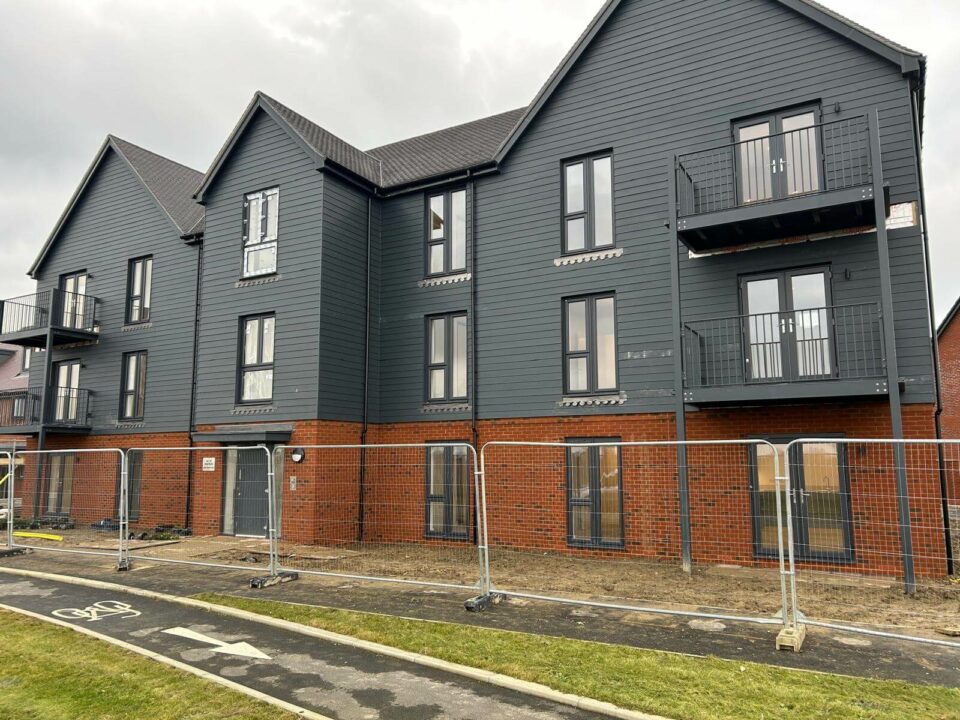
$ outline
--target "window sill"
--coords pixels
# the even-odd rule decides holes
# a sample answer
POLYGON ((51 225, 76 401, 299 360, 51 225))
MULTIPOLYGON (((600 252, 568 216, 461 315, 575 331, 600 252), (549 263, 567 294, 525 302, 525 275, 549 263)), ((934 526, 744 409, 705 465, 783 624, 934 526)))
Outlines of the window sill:
POLYGON ((427 278, 419 282, 418 286, 422 288, 430 287, 434 287, 459 283, 468 281, 472 279, 472 273, 468 272, 427 278))
POLYGON ((423 405, 422 412, 428 414, 451 413, 466 412, 470 410, 470 404, 465 402, 452 402, 448 403, 428 403, 423 405))
POLYGON ((624 405, 627 399, 626 394, 622 392, 617 394, 563 397, 557 404, 560 408, 616 406, 624 405))
POLYGON ((245 287, 262 285, 276 282, 282 279, 282 275, 278 273, 271 273, 267 274, 240 278, 235 284, 235 288, 240 288, 245 287))
POLYGON ((610 248, 606 249, 562 256, 553 260, 553 264, 557 267, 565 266, 606 259, 621 257, 623 254, 623 248, 610 248))
POLYGON ((139 323, 128 323, 122 326, 121 332, 133 332, 145 330, 152 329, 153 325, 152 320, 147 322, 139 323))
POLYGON ((145 424, 143 420, 118 420, 115 424, 116 429, 139 429, 144 428, 145 424))
POLYGON ((259 405, 241 405, 235 406, 231 413, 233 415, 248 415, 272 413, 275 412, 275 406, 268 404, 263 404, 259 405))

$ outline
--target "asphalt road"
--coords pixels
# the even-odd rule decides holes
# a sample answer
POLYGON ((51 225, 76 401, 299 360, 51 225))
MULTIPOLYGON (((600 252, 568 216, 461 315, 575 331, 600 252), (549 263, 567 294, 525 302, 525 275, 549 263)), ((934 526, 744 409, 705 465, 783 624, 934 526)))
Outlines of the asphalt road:
POLYGON ((0 603, 76 624, 226 678, 256 690, 338 720, 488 720, 495 718, 506 720, 599 719, 599 716, 411 663, 257 623, 165 601, 52 581, 0 575, 0 603))

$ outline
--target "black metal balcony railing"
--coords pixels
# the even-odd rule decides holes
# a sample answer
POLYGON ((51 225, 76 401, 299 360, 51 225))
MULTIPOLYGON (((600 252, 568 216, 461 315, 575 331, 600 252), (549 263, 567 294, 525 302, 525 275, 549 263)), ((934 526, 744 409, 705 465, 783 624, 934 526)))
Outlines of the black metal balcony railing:
POLYGON ((86 427, 89 423, 88 419, 90 394, 88 390, 80 388, 54 387, 49 391, 49 402, 46 414, 46 424, 53 426, 72 427, 86 427))
POLYGON ((21 390, 0 392, 0 427, 8 428, 32 426, 38 424, 40 413, 40 402, 39 391, 21 390))
POLYGON ((879 378, 885 374, 882 316, 878 303, 868 303, 709 319, 685 324, 683 342, 685 388, 696 388, 811 381, 879 378))
POLYGON ((791 131, 724 145, 678 156, 676 169, 678 217, 686 217, 807 195, 866 186, 872 183, 868 118, 863 116, 819 124, 791 131))
POLYGON ((94 332, 96 327, 96 313, 99 300, 92 296, 55 289, 0 301, 0 335, 5 335, 44 330, 48 328, 86 332, 94 332))

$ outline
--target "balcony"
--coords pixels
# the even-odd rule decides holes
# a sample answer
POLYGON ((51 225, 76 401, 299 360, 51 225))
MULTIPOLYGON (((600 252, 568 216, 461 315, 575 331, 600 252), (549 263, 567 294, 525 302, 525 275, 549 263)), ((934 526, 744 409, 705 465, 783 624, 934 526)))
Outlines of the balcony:
POLYGON ((34 434, 39 432, 41 425, 41 416, 45 415, 46 421, 42 423, 47 429, 59 432, 88 432, 91 428, 89 417, 90 409, 90 392, 86 389, 54 387, 48 393, 49 408, 46 413, 41 413, 41 394, 38 388, 23 390, 0 392, 0 434, 34 434))
POLYGON ((34 348, 45 348, 47 344, 47 332, 51 334, 53 347, 96 340, 99 332, 97 320, 98 298, 87 295, 55 289, 0 301, 0 342, 34 348))
POLYGON ((879 302, 717 318, 686 323, 683 329, 684 398, 687 404, 714 404, 797 399, 820 399, 860 396, 885 396, 887 391, 882 315, 879 302))
POLYGON ((835 231, 853 227, 873 227, 876 223, 869 123, 866 116, 813 125, 676 156, 677 235, 694 252, 704 252, 762 241, 835 231))

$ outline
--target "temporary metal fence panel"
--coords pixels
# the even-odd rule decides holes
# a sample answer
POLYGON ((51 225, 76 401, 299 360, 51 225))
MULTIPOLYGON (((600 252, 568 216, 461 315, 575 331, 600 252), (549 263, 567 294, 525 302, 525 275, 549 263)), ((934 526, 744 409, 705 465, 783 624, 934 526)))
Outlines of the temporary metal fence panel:
POLYGON ((277 482, 278 560, 280 569, 319 575, 472 590, 480 587, 481 555, 479 524, 479 488, 475 480, 477 461, 475 449, 468 444, 439 442, 426 444, 322 445, 276 448, 274 452, 277 482))
POLYGON ((772 445, 764 441, 670 442, 623 442, 596 438, 561 442, 488 442, 480 452, 491 590, 510 596, 678 615, 785 625, 789 622, 786 577, 784 496, 779 484, 778 458, 772 445))
POLYGON ((784 473, 794 540, 791 549, 797 570, 792 588, 797 622, 865 633, 900 637, 960 647, 960 586, 955 575, 959 507, 960 441, 905 441, 828 438, 800 439, 777 447, 784 473))
POLYGON ((13 543, 14 521, 14 499, 12 475, 16 472, 12 452, 0 452, 0 521, 3 525, 2 543, 6 547, 12 547, 13 543))
POLYGON ((274 483, 271 451, 265 446, 236 447, 136 448, 127 450, 126 516, 129 520, 123 557, 127 562, 171 563, 250 570, 262 574, 274 573, 272 530, 274 524, 272 512, 274 483))
POLYGON ((123 452, 118 449, 62 449, 64 450, 17 451, 12 455, 16 470, 8 479, 7 505, 14 510, 8 526, 12 546, 44 551, 115 557, 119 559, 125 521, 122 512, 121 495, 125 461, 123 452))

